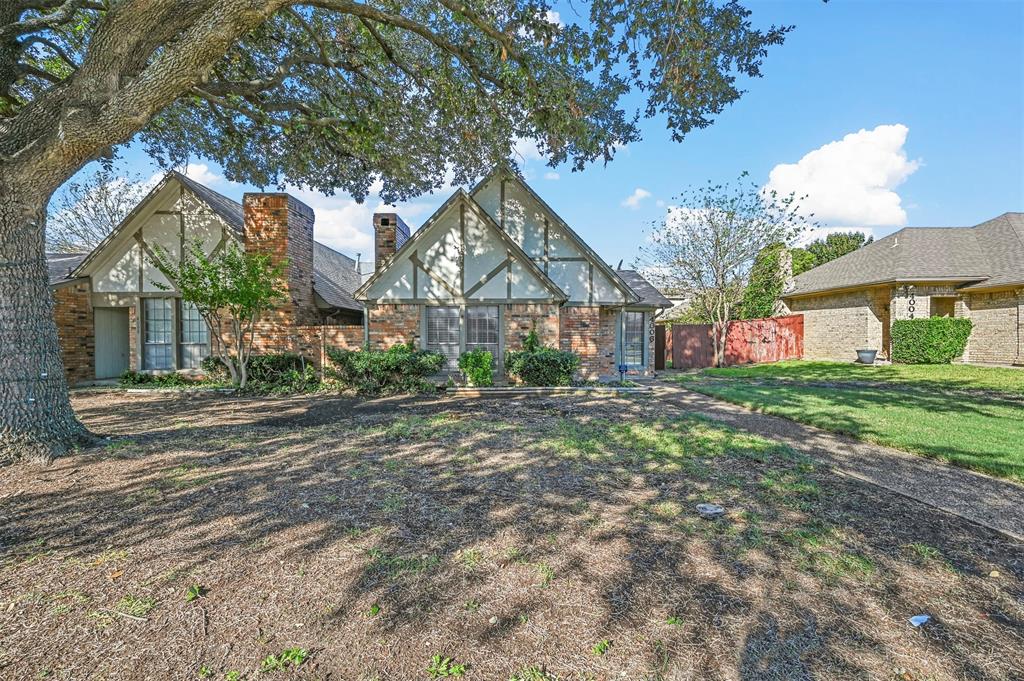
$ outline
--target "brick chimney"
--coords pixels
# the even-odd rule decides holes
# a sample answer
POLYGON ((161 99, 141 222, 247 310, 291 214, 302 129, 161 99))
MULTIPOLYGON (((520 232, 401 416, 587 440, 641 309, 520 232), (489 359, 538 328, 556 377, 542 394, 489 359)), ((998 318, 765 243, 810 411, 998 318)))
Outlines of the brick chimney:
POLYGON ((273 263, 277 264, 287 258, 288 264, 284 272, 289 301, 275 309, 274 316, 278 322, 301 325, 317 323, 319 318, 313 292, 313 237, 314 211, 297 199, 285 193, 246 193, 243 198, 243 209, 245 248, 247 252, 259 252, 269 254, 273 263))
POLYGON ((410 231, 405 222, 395 213, 374 213, 373 218, 375 237, 375 271, 380 271, 410 237, 410 231))

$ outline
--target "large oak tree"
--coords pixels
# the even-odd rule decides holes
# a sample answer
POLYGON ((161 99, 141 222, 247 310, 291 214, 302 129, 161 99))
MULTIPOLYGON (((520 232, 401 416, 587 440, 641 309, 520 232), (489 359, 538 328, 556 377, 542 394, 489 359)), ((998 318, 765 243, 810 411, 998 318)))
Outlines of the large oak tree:
POLYGON ((637 140, 640 117, 663 115, 676 140, 704 125, 740 95, 736 76, 758 76, 768 47, 782 42, 789 27, 752 28, 743 5, 705 0, 594 0, 582 15, 565 16, 559 25, 546 2, 502 0, 2 0, 0 12, 0 458, 58 455, 87 435, 71 410, 59 353, 44 255, 44 210, 52 193, 85 164, 136 138, 166 165, 197 155, 217 160, 231 179, 263 186, 287 182, 328 192, 344 190, 361 199, 376 176, 383 180, 383 198, 396 201, 440 186, 444 178, 465 183, 511 153, 516 139, 535 140, 552 163, 570 162, 574 168, 611 157, 616 146, 637 140))

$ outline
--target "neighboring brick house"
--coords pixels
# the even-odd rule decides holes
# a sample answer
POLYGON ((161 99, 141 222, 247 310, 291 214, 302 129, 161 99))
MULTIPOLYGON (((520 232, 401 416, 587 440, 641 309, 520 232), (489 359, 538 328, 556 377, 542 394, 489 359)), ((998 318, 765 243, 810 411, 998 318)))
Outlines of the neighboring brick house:
POLYGON ((653 313, 671 304, 636 272, 612 269, 514 172, 503 166, 480 181, 470 192, 458 190, 412 235, 397 214, 375 214, 376 272, 355 292, 355 298, 366 303, 368 312, 368 336, 371 346, 383 348, 403 340, 444 353, 452 370, 460 354, 470 348, 489 349, 501 364, 505 350, 519 349, 528 332, 535 330, 542 344, 575 352, 581 356, 581 374, 587 378, 612 377, 622 365, 631 373, 650 373, 653 368, 653 313))
POLYGON ((795 277, 793 288, 782 296, 790 311, 805 315, 804 358, 852 360, 858 348, 877 349, 886 359, 890 352, 890 331, 893 320, 945 315, 970 318, 974 326, 962 361, 981 363, 1024 364, 1024 213, 1007 213, 976 226, 964 228, 906 228, 795 277))
POLYGON ((491 174, 470 193, 459 189, 413 236, 397 214, 374 214, 376 272, 363 284, 360 263, 313 240, 314 212, 292 196, 281 193, 249 193, 238 203, 178 173, 170 172, 102 243, 88 255, 50 255, 51 281, 61 346, 70 384, 117 377, 127 369, 150 372, 195 371, 211 350, 209 330, 192 306, 181 300, 152 262, 151 254, 158 245, 172 257, 180 257, 196 241, 210 254, 234 243, 288 262, 284 275, 288 299, 257 326, 256 353, 295 351, 320 365, 329 346, 386 348, 405 341, 446 352, 453 368, 459 352, 476 346, 493 348, 500 364, 504 349, 517 348, 532 328, 545 344, 579 352, 585 377, 613 376, 619 364, 628 365, 631 373, 648 372, 653 365, 653 312, 670 304, 635 272, 611 270, 517 175, 502 169, 491 174))
POLYGON ((276 193, 246 193, 242 205, 172 171, 135 207, 130 215, 89 255, 50 255, 49 259, 57 325, 69 383, 76 384, 117 377, 127 369, 152 372, 195 371, 211 350, 209 329, 192 306, 182 301, 177 291, 161 289, 156 283, 169 284, 153 265, 149 256, 158 245, 172 257, 179 257, 197 241, 207 253, 217 252, 231 242, 272 255, 272 261, 289 260, 284 275, 288 298, 257 326, 256 353, 297 351, 319 364, 328 345, 358 349, 364 343, 363 306, 350 296, 361 280, 356 261, 313 240, 313 211, 292 196, 276 193))

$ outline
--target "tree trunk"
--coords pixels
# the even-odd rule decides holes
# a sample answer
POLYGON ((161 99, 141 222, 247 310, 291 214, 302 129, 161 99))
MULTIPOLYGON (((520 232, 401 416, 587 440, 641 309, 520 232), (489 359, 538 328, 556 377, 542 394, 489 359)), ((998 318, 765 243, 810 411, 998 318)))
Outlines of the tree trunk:
POLYGON ((80 424, 71 408, 58 340, 44 247, 45 207, 49 196, 24 190, 0 172, 0 462, 21 459, 44 461, 66 453, 77 444, 89 439, 88 431, 80 424))

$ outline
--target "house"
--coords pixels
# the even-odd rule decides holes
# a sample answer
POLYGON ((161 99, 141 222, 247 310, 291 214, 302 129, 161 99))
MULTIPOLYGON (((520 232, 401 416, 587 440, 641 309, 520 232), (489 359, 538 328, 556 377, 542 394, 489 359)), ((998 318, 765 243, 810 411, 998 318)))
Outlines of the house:
POLYGON ((384 349, 405 341, 444 353, 455 370, 459 353, 479 346, 494 351, 499 366, 505 350, 521 347, 524 336, 534 329, 544 344, 579 352, 584 377, 613 376, 622 364, 632 373, 647 373, 653 368, 653 313, 671 304, 635 271, 611 269, 515 172, 502 166, 468 192, 459 189, 413 234, 398 214, 374 214, 375 256, 372 275, 367 273, 367 262, 341 254, 313 239, 314 211, 285 193, 247 193, 240 204, 174 171, 168 174, 97 248, 87 255, 51 255, 51 284, 61 345, 70 384, 116 377, 126 369, 151 372, 196 371, 211 349, 210 331, 192 306, 182 300, 151 261, 157 246, 175 258, 197 241, 210 254, 231 243, 269 254, 274 263, 286 262, 283 275, 287 297, 257 328, 256 353, 298 352, 322 364, 327 347, 384 349))
POLYGON ((966 317, 973 321, 973 329, 963 358, 965 362, 1015 364, 1024 363, 1024 213, 1007 213, 975 226, 958 228, 906 228, 795 277, 792 288, 782 295, 788 310, 805 315, 804 358, 852 360, 856 349, 878 349, 882 357, 889 357, 891 324, 896 320, 934 316, 966 317))

